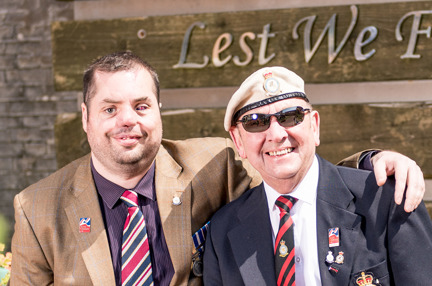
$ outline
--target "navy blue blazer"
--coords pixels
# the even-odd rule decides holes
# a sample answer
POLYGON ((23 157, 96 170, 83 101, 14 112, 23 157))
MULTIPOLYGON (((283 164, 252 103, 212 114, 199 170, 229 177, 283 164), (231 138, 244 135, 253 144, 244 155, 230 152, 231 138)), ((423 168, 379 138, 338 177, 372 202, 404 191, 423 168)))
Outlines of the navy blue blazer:
MULTIPOLYGON (((377 285, 432 285, 432 225, 431 220, 423 203, 412 213, 406 213, 403 209, 403 205, 396 205, 394 201, 394 179, 390 178, 383 187, 377 187, 373 172, 336 166, 318 156, 319 166, 319 178, 317 194, 317 226, 318 258, 322 285, 357 285, 356 280, 360 277, 374 277, 373 283, 377 285), (343 264, 333 264, 338 272, 330 271, 326 256, 329 250, 333 251, 335 257, 341 251, 345 252, 343 264), (340 246, 329 249, 329 228, 339 227, 340 246)), ((204 285, 276 285, 271 226, 264 188, 262 184, 244 193, 241 197, 219 210, 212 219, 206 241, 204 257, 204 285)))

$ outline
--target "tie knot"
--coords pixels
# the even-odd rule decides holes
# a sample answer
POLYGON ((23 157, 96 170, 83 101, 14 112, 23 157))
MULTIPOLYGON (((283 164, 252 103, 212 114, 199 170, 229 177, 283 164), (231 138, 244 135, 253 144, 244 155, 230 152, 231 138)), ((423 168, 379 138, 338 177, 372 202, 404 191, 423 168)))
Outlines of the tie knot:
POLYGON ((128 207, 137 207, 138 205, 138 196, 136 192, 128 190, 126 190, 122 195, 120 198, 128 207))
POLYGON ((281 212, 289 212, 293 206, 297 201, 297 199, 287 195, 283 196, 281 196, 277 199, 275 203, 279 208, 281 212))

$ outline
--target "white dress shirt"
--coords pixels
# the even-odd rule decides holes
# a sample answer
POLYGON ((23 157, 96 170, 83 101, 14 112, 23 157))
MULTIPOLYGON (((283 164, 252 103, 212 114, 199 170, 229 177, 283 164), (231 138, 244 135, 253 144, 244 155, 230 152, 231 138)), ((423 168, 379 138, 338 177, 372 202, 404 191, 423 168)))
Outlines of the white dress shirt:
MULTIPOLYGON (((321 285, 318 258, 316 224, 316 200, 319 172, 319 164, 315 155, 313 163, 303 180, 299 184, 289 195, 298 199, 290 212, 293 221, 294 227, 295 255, 295 278, 297 286, 317 286, 321 285)), ((267 198, 271 223, 273 232, 273 246, 278 232, 280 219, 280 210, 274 203, 281 194, 279 193, 264 182, 264 186, 267 198)))

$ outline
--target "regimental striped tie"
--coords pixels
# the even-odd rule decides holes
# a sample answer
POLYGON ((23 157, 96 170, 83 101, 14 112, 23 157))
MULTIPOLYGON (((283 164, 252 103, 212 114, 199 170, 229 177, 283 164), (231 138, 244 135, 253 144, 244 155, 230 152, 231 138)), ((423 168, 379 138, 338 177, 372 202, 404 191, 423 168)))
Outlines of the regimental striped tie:
POLYGON ((290 210, 297 200, 290 196, 280 196, 275 203, 280 209, 280 221, 279 230, 275 242, 275 263, 277 283, 278 286, 295 286, 295 259, 293 223, 292 219, 290 215, 290 210))
POLYGON ((144 218, 142 213, 138 206, 138 194, 132 191, 126 190, 121 197, 121 199, 128 207, 128 214, 124 225, 122 247, 122 285, 153 285, 151 261, 149 245, 144 218))

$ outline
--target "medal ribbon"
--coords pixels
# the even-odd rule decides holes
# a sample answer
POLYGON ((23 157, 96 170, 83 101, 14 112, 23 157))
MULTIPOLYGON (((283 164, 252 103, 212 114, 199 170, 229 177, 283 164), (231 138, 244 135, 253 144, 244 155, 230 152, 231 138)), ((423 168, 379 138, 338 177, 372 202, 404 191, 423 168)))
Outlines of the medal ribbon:
POLYGON ((196 250, 196 254, 197 252, 200 258, 203 252, 203 248, 207 232, 208 228, 210 224, 210 221, 209 221, 192 236, 194 244, 196 250))

